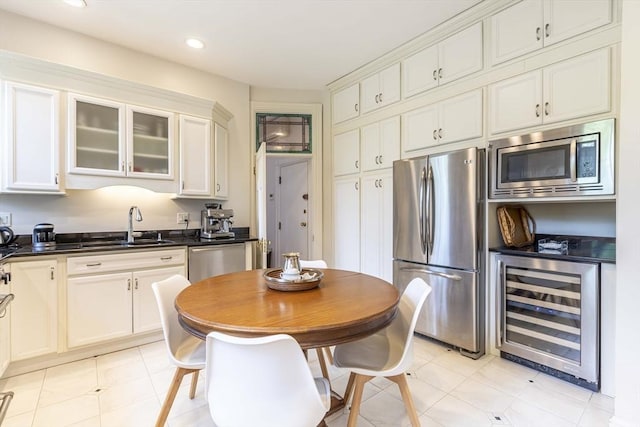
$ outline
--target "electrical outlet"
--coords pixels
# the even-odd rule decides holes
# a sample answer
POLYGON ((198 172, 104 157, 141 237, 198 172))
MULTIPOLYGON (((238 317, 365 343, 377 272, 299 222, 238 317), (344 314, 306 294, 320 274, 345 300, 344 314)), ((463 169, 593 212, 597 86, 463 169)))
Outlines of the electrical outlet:
POLYGON ((181 213, 177 213, 177 223, 180 224, 185 224, 189 222, 189 213, 187 212, 179 212, 181 213))
POLYGON ((0 226, 11 226, 11 213, 6 213, 2 212, 4 213, 0 213, 0 226))

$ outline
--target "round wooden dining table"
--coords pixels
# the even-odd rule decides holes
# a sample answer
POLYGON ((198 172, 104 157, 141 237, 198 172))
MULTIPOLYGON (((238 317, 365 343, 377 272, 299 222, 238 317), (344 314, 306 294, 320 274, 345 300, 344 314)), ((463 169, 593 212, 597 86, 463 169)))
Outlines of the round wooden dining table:
POLYGON ((390 324, 396 315, 399 296, 397 289, 388 282, 362 273, 333 269, 318 269, 324 274, 318 286, 312 289, 291 291, 270 289, 264 276, 265 270, 260 269, 232 273, 211 277, 195 283, 180 292, 174 301, 180 323, 188 332, 202 339, 212 330, 234 335, 251 337, 283 333, 293 336, 303 349, 326 347, 355 340, 370 335, 390 324))

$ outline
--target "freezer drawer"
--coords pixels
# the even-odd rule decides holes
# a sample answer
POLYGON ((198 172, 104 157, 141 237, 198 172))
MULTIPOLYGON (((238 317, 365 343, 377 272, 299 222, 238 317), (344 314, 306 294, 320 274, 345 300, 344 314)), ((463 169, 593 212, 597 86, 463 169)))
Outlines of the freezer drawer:
POLYGON ((414 277, 420 277, 432 287, 432 291, 425 304, 418 319, 416 332, 454 346, 460 348, 463 354, 475 358, 479 357, 484 354, 484 306, 483 302, 484 295, 478 272, 441 268, 427 265, 394 261, 394 284, 401 293, 414 277))
POLYGON ((237 244, 217 245, 201 247, 193 247, 189 249, 188 259, 189 263, 189 272, 188 274, 190 282, 193 283, 209 277, 228 273, 246 270, 245 255, 245 246, 242 242, 237 244))

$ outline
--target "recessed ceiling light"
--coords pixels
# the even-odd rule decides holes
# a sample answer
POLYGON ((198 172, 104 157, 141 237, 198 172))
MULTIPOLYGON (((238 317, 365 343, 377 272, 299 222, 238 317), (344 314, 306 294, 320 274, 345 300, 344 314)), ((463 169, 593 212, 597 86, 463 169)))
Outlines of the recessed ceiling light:
POLYGON ((201 49, 204 47, 204 43, 200 40, 194 38, 190 38, 185 41, 188 46, 195 49, 201 49))
POLYGON ((84 0, 62 0, 66 3, 71 6, 79 8, 83 8, 87 6, 86 1, 84 0))

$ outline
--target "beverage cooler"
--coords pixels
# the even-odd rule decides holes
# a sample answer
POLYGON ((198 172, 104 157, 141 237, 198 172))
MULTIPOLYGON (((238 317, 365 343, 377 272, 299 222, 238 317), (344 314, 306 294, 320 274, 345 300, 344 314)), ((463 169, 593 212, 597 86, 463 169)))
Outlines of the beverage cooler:
POLYGON ((595 391, 599 390, 599 326, 600 322, 599 309, 599 264, 595 263, 561 261, 552 259, 520 256, 497 255, 498 277, 497 338, 502 357, 534 368, 595 391))

